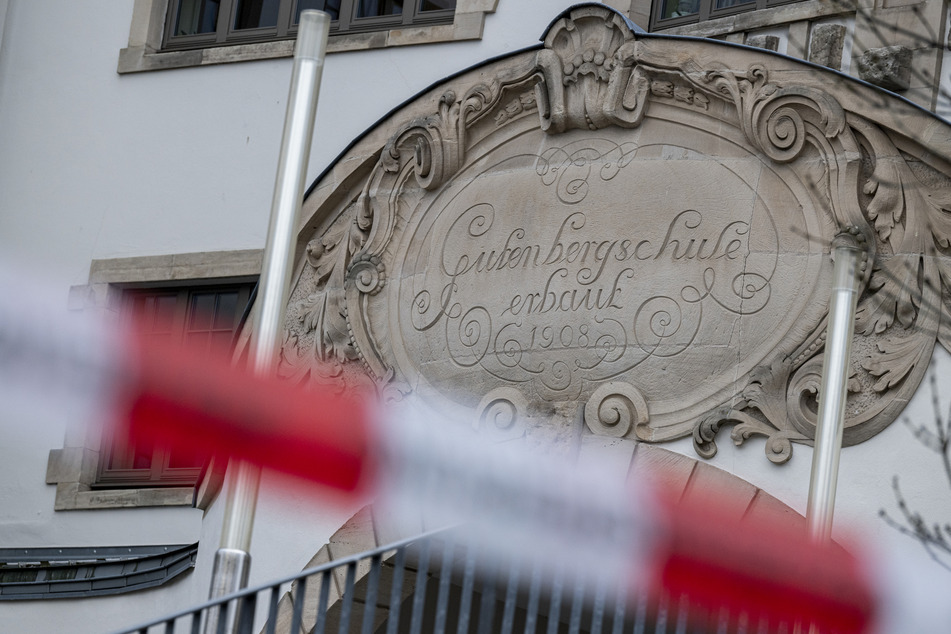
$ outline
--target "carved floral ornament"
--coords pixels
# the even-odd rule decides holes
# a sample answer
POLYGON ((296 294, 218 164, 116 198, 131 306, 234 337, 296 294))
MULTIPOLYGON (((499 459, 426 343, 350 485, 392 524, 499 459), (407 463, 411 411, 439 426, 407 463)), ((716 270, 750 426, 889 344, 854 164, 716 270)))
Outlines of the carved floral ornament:
MULTIPOLYGON (((635 34, 627 20, 599 4, 572 8, 551 25, 539 49, 514 55, 456 79, 409 109, 429 115, 403 120, 384 144, 379 144, 335 187, 321 189, 288 310, 281 373, 292 380, 342 388, 375 390, 382 399, 399 400, 413 391, 436 410, 463 416, 493 435, 512 437, 533 433, 532 422, 576 411, 593 433, 658 442, 691 435, 700 456, 713 456, 719 429, 730 426, 735 443, 764 435, 770 461, 788 461, 793 442, 812 443, 831 274, 830 245, 837 235, 846 235, 866 250, 849 388, 846 445, 864 441, 892 422, 920 383, 936 341, 949 348, 951 316, 951 168, 893 124, 876 122, 852 104, 859 89, 783 58, 719 44, 635 34)), ((902 106, 923 122, 934 124, 926 115, 902 106)))

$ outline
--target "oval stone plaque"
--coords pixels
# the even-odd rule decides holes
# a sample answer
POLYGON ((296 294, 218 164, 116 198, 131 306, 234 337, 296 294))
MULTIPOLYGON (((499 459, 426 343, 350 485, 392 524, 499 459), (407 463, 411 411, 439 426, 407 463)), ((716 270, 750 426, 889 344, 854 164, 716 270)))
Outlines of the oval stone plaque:
POLYGON ((463 171, 412 218, 406 232, 397 292, 396 352, 403 370, 421 392, 471 406, 490 390, 513 385, 532 403, 586 399, 602 384, 616 380, 632 385, 646 399, 654 427, 667 416, 682 422, 712 406, 737 379, 764 360, 802 315, 816 288, 822 249, 810 238, 821 234, 800 207, 802 197, 760 159, 717 137, 716 159, 703 151, 704 134, 685 135, 657 124, 651 137, 642 130, 607 139, 568 134, 553 140, 535 132, 496 148, 463 171))
POLYGON ((830 247, 834 239, 862 251, 843 444, 864 442, 892 423, 918 388, 937 341, 949 346, 946 315, 927 306, 947 306, 951 275, 938 257, 949 244, 948 167, 935 153, 936 121, 898 101, 886 112, 867 108, 877 97, 795 60, 703 40, 641 38, 607 7, 574 7, 551 24, 540 47, 497 59, 449 79, 411 102, 353 145, 307 195, 302 254, 289 303, 279 373, 288 379, 326 389, 366 391, 388 404, 412 398, 446 418, 463 419, 495 438, 574 444, 584 426, 593 434, 661 441, 691 436, 699 456, 714 456, 717 435, 727 429, 736 443, 762 435, 771 462, 788 461, 794 444, 813 442, 831 282, 830 247))

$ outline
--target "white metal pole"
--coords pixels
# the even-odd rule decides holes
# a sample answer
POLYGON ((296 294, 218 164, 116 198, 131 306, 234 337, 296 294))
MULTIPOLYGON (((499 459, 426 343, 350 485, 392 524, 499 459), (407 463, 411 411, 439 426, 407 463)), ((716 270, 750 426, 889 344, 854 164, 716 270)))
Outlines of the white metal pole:
MULTIPOLYGON (((283 325, 283 310, 288 298, 299 218, 331 16, 319 11, 302 11, 300 20, 291 81, 262 272, 260 280, 250 352, 252 371, 259 376, 272 375, 276 368, 283 325)), ((250 563, 249 551, 260 478, 258 467, 239 461, 231 461, 227 477, 227 500, 220 547, 216 553, 210 592, 212 599, 246 587, 250 563)), ((233 630, 234 609, 228 631, 233 630)))
POLYGON ((829 541, 831 534, 840 454, 842 445, 851 347, 859 287, 860 273, 859 264, 863 257, 862 236, 856 229, 836 236, 833 246, 833 284, 819 398, 819 408, 806 517, 810 537, 817 542, 829 541))

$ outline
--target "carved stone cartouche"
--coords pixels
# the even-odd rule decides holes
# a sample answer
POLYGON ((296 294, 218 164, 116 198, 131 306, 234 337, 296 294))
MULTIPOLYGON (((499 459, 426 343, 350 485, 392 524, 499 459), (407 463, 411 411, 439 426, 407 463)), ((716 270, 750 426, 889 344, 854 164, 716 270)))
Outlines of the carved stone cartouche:
POLYGON ((555 412, 580 411, 590 432, 657 442, 692 435, 699 455, 714 456, 719 429, 731 425, 734 443, 764 435, 769 460, 786 462, 795 443, 812 443, 830 283, 830 243, 846 227, 868 247, 854 341, 845 444, 862 442, 893 422, 922 379, 936 340, 949 347, 951 180, 947 163, 916 158, 916 140, 854 108, 856 87, 822 81, 821 71, 762 51, 637 34, 615 11, 594 5, 571 8, 551 25, 538 51, 523 52, 475 70, 420 98, 383 143, 361 150, 376 157, 363 173, 340 182, 326 200, 302 258, 289 309, 282 374, 295 380, 376 390, 383 399, 399 399, 411 392, 446 415, 464 417, 502 439, 529 434, 555 412))

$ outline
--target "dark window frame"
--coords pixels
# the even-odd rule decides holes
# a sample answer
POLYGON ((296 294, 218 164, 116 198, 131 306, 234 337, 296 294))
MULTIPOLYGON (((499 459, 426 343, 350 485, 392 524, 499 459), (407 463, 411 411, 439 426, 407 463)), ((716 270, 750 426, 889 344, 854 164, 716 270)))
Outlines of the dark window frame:
POLYGON ((719 9, 716 8, 716 0, 699 0, 698 12, 690 15, 675 17, 662 18, 662 13, 665 7, 666 1, 675 2, 675 0, 652 0, 651 15, 649 28, 650 32, 674 27, 698 23, 723 17, 760 10, 786 4, 790 4, 804 0, 757 0, 719 9))
MULTIPOLYGON (((98 464, 97 476, 90 488, 101 489, 195 486, 205 466, 171 467, 172 453, 162 446, 150 447, 150 466, 138 468, 133 467, 135 455, 134 449, 124 446, 108 434, 103 437, 98 464), (117 462, 122 466, 111 466, 117 462)), ((208 328, 189 330, 189 322, 193 317, 192 303, 197 295, 214 293, 216 305, 222 293, 231 293, 237 291, 236 305, 231 324, 229 348, 233 347, 234 338, 239 331, 252 292, 253 280, 243 280, 224 283, 217 281, 190 284, 186 286, 148 285, 124 290, 122 300, 122 319, 131 319, 136 301, 162 297, 175 299, 170 336, 173 344, 181 343, 190 332, 215 332, 214 323, 208 328)))
MULTIPOLYGON (((177 22, 183 0, 169 0, 167 7, 162 51, 187 50, 292 39, 297 35, 297 24, 294 20, 298 14, 299 0, 280 0, 276 26, 244 29, 234 29, 235 15, 240 0, 220 0, 215 32, 190 35, 173 35, 173 28, 177 22)), ((359 0, 340 0, 339 18, 331 21, 330 36, 442 24, 452 24, 456 8, 424 11, 419 10, 422 0, 405 0, 406 8, 401 14, 357 18, 359 0)))

